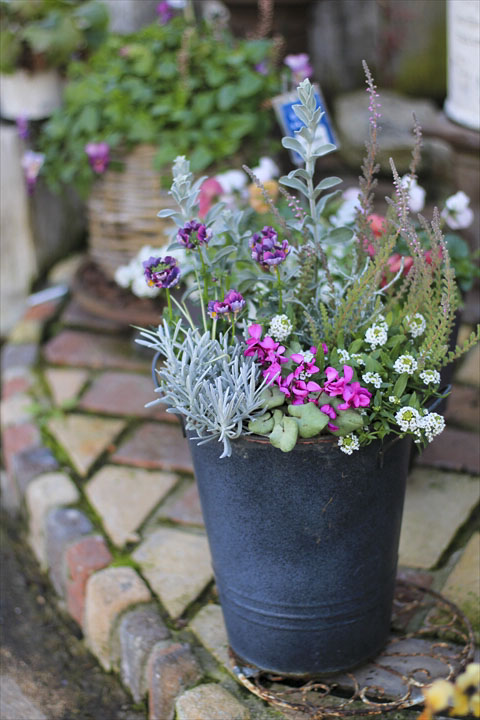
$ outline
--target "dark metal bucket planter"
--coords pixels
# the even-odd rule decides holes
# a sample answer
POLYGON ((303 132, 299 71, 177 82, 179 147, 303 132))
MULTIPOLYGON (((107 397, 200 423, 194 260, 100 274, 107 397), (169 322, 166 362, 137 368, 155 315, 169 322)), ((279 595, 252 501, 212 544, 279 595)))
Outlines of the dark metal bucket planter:
POLYGON ((219 460, 220 446, 214 441, 199 447, 193 440, 190 444, 219 595, 231 648, 242 660, 259 668, 285 675, 314 675, 348 669, 376 655, 386 643, 389 634, 399 539, 408 466, 410 441, 404 440, 382 444, 375 442, 348 457, 340 451, 335 436, 326 436, 299 442, 291 453, 282 453, 264 439, 246 436, 232 443, 232 457, 219 460))

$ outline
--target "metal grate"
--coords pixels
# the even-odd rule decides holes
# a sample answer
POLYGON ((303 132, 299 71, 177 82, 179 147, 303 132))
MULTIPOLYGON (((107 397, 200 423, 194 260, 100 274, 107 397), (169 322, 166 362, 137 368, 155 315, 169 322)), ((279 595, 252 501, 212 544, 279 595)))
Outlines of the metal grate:
POLYGON ((383 652, 374 660, 351 671, 314 679, 292 679, 270 674, 244 663, 230 651, 234 673, 240 683, 259 698, 282 709, 304 713, 309 720, 320 720, 327 717, 368 717, 411 707, 423 702, 422 688, 439 678, 450 680, 461 672, 474 657, 474 634, 468 618, 451 602, 437 592, 405 580, 397 580, 392 619, 392 634, 383 652))

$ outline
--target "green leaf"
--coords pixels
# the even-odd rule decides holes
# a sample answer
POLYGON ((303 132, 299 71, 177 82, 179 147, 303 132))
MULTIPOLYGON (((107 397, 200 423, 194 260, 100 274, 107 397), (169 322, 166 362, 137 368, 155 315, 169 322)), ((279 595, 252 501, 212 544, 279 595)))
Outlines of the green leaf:
POLYGON ((212 152, 208 149, 203 147, 197 147, 191 155, 190 158, 191 171, 196 172, 202 170, 213 162, 214 156, 212 152))
POLYGON ((345 227, 338 227, 329 232, 328 236, 331 241, 338 243, 345 243, 351 240, 354 234, 352 229, 345 227))
POLYGON ((227 83, 221 87, 218 93, 217 100, 217 105, 219 109, 223 111, 228 110, 233 106, 238 99, 238 94, 236 86, 232 83, 227 83))
POLYGON ((256 94, 262 87, 264 83, 263 76, 258 73, 246 72, 241 75, 239 83, 237 85, 237 90, 239 98, 245 98, 256 94))
POLYGON ((409 376, 408 373, 402 373, 397 380, 394 386, 392 394, 397 397, 401 398, 406 388, 408 381, 409 376))

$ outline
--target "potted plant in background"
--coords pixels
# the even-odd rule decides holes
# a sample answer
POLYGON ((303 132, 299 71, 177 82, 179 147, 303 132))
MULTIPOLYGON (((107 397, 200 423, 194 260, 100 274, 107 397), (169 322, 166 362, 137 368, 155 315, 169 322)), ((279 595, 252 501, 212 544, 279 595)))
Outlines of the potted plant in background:
POLYGON ((46 118, 61 104, 63 85, 62 73, 73 55, 85 58, 87 53, 97 48, 103 40, 108 26, 108 13, 103 4, 95 0, 3 0, 0 4, 0 64, 1 80, 0 109, 2 117, 11 120, 22 118, 37 120, 46 118))
MULTIPOLYGON (((197 202, 202 179, 194 182, 188 161, 180 156, 174 164, 171 194, 178 208, 160 210, 159 217, 172 219, 177 227, 175 240, 162 255, 143 261, 147 285, 162 288, 167 299, 164 317, 157 329, 142 330, 138 342, 157 351, 154 362, 159 400, 180 416, 189 439, 222 609, 231 646, 242 662, 282 675, 309 675, 347 669, 377 654, 389 635, 398 546, 411 439, 421 448, 442 431, 445 421, 435 410, 435 401, 442 396, 439 369, 474 345, 478 333, 448 354, 447 346, 459 297, 438 211, 430 221, 418 218, 432 250, 428 257, 408 209, 408 186, 401 182, 392 162, 394 190, 381 232, 375 233, 371 223, 378 113, 376 88, 366 67, 371 106, 370 137, 360 185, 360 200, 353 228, 329 222, 340 178, 314 178, 317 159, 335 148, 318 140, 316 133, 321 114, 308 78, 300 84, 295 112, 304 125, 293 137, 283 138, 283 146, 300 154, 304 164, 279 180, 296 194, 287 196, 292 213, 288 219, 279 214, 263 190, 276 222, 253 231, 244 227, 242 214, 216 204, 200 219, 197 202), (407 244, 413 263, 405 276, 403 262, 395 273, 389 272, 389 260, 400 237, 407 244), (170 251, 185 250, 194 269, 186 272, 170 251), (184 302, 170 292, 185 280, 184 302), (201 306, 193 320, 186 301, 201 306)), ((409 179, 414 182, 420 136, 419 129, 409 179)))
POLYGON ((197 25, 182 14, 145 27, 129 36, 111 35, 102 47, 85 64, 73 63, 70 67, 64 105, 44 127, 39 149, 46 154, 42 173, 53 190, 71 182, 88 198, 90 255, 108 279, 112 279, 118 266, 129 262, 142 246, 162 244, 161 225, 152 221, 169 183, 162 179, 165 168, 178 153, 189 153, 195 174, 208 166, 220 169, 235 158, 254 163, 270 144, 269 136, 273 123, 273 111, 265 105, 279 87, 279 75, 275 68, 274 47, 272 41, 234 39, 228 31, 202 22, 197 25))

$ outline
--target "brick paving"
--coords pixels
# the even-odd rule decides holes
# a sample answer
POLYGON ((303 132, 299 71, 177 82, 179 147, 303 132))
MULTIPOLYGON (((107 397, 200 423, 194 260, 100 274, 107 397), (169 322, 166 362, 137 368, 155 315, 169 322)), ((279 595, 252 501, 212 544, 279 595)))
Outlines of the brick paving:
MULTIPOLYGON (((82 629, 85 642, 104 669, 117 671, 136 702, 143 702, 148 719, 211 720, 215 718, 266 720, 284 717, 306 720, 305 714, 275 711, 241 687, 233 677, 222 611, 218 601, 191 458, 178 421, 161 407, 144 408, 154 397, 148 357, 134 345, 128 328, 94 317, 71 299, 67 304, 46 303, 29 308, 2 350, 2 443, 3 447, 2 502, 10 513, 27 519, 28 539, 40 564, 47 572, 62 604, 82 629), (37 415, 31 418, 28 406, 36 401, 37 415)), ((480 539, 476 509, 479 504, 479 354, 476 348, 459 365, 447 408, 447 430, 421 456, 416 456, 409 477, 401 540, 399 576, 444 593, 464 611, 480 634, 480 539)), ((392 692, 401 690, 401 682, 389 675, 392 692)), ((470 304, 468 323, 476 321, 470 304)), ((410 718, 411 714, 396 713, 394 718, 410 718)))

